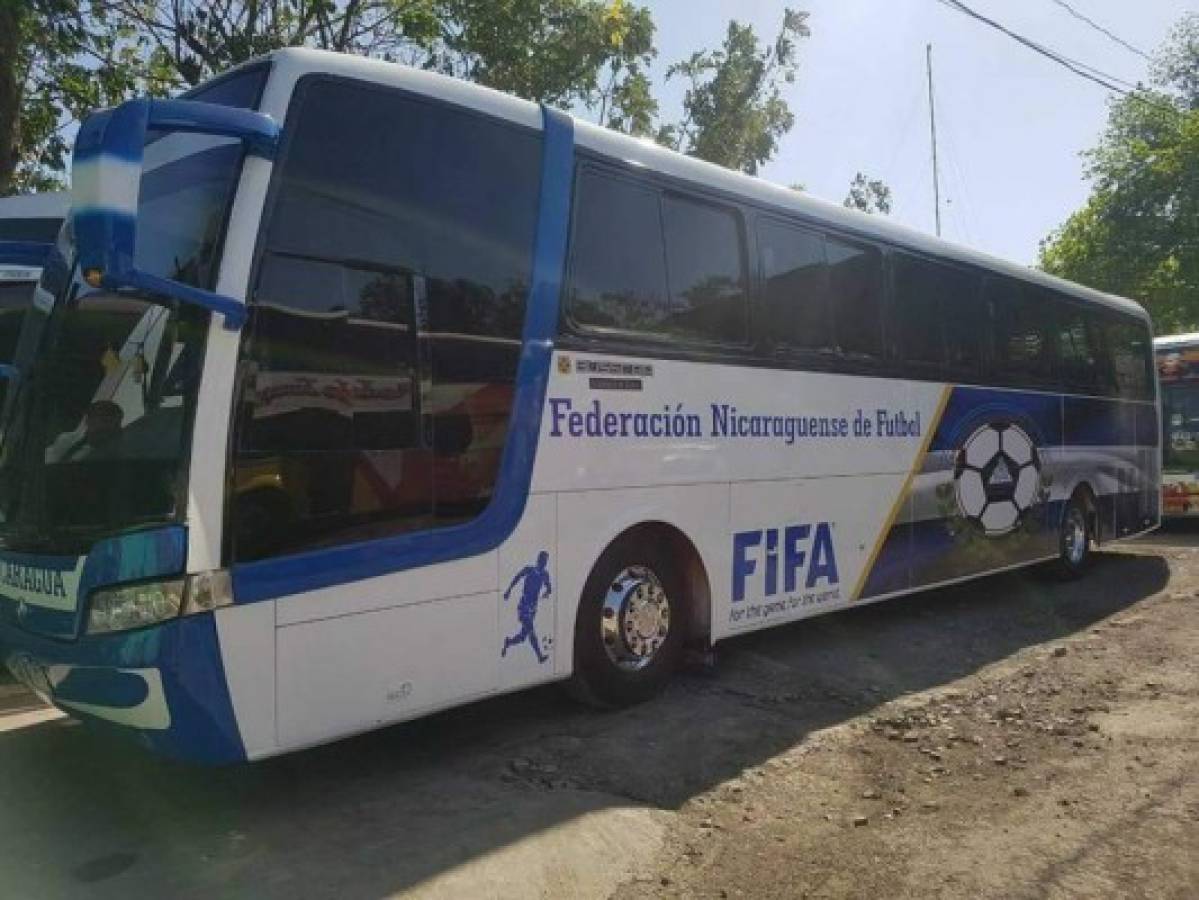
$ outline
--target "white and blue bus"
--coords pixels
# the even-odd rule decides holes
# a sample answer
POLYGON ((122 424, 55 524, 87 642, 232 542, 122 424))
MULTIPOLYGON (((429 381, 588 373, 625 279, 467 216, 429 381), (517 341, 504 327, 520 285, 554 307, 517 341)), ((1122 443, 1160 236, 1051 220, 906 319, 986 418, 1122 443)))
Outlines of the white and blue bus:
POLYGON ((37 306, 23 330, 0 445, 0 652, 13 673, 67 713, 182 758, 210 761, 260 759, 534 684, 568 679, 579 694, 609 707, 639 701, 661 688, 689 644, 709 645, 756 629, 1046 560, 1077 574, 1095 542, 1127 538, 1159 523, 1160 432, 1149 320, 1138 305, 1017 267, 458 81, 382 62, 290 49, 239 68, 175 101, 134 101, 90 117, 76 143, 72 219, 40 285, 52 302, 37 306))

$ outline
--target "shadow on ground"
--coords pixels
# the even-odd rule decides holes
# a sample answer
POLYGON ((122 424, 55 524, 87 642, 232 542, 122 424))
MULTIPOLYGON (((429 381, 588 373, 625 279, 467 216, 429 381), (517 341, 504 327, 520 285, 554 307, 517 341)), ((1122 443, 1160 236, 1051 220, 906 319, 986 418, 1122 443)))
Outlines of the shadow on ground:
POLYGON ((1135 546, 1158 548, 1183 549, 1194 549, 1199 548, 1199 517, 1192 518, 1164 520, 1160 528, 1140 538, 1135 542, 1135 546))
POLYGON ((1027 573, 1004 575, 780 628, 722 644, 716 671, 683 675, 664 697, 631 711, 602 714, 579 710, 551 688, 500 698, 279 760, 232 769, 209 770, 179 767, 65 721, 0 734, 0 880, 9 896, 216 896, 377 898, 422 882, 596 811, 621 807, 673 809, 693 796, 797 744, 815 730, 848 720, 902 694, 947 684, 1026 647, 1071 635, 1164 589, 1170 574, 1165 560, 1155 555, 1111 554, 1082 581, 1062 585, 1027 573))

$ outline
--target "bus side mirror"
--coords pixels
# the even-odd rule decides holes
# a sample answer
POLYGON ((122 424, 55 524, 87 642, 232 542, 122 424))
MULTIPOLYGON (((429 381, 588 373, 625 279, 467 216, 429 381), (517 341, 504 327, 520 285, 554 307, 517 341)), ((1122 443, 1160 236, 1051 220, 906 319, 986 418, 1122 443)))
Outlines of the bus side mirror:
POLYGON ((131 288, 157 293, 223 314, 227 328, 241 328, 246 318, 246 306, 234 299, 142 271, 135 267, 138 205, 146 136, 149 131, 186 132, 241 139, 249 153, 272 159, 279 141, 279 125, 270 117, 260 113, 196 101, 135 99, 89 116, 80 127, 72 159, 72 220, 80 271, 88 285, 110 289, 131 288))

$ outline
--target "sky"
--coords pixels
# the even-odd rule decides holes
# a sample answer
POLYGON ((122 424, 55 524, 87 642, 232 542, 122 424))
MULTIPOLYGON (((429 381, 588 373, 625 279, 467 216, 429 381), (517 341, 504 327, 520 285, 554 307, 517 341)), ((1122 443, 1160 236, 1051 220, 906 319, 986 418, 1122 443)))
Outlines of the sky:
MULTIPOLYGON (((841 202, 858 170, 885 181, 893 189, 893 219, 931 234, 934 229, 925 47, 932 43, 942 194, 943 237, 1027 265, 1036 261, 1039 242, 1083 204, 1089 193, 1080 152, 1095 145, 1104 128, 1110 94, 997 32, 932 0, 789 0, 794 7, 808 11, 811 36, 800 44, 801 67, 796 83, 783 88, 797 122, 760 176, 784 184, 802 183, 811 194, 841 202)), ((653 11, 659 54, 652 73, 665 120, 678 117, 684 86, 677 78, 664 83, 665 67, 696 49, 719 46, 731 17, 752 24, 763 41, 776 36, 786 1, 770 0, 638 0, 653 11)), ((1149 63, 1074 17, 1054 0, 965 0, 969 6, 1033 40, 1131 83, 1147 79, 1149 63)), ((1173 24, 1187 11, 1199 11, 1198 0, 1068 0, 1071 6, 1139 49, 1150 52, 1165 40, 1173 24)))

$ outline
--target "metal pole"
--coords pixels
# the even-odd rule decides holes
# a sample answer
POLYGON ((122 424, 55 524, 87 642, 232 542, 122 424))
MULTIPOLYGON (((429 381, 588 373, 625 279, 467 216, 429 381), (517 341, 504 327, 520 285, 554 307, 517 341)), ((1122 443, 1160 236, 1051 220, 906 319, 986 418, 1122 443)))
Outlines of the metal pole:
POLYGON ((932 47, 931 43, 926 46, 930 124, 932 151, 932 166, 936 233, 939 238, 942 232, 940 202, 938 154, 934 93, 933 88, 932 47))

